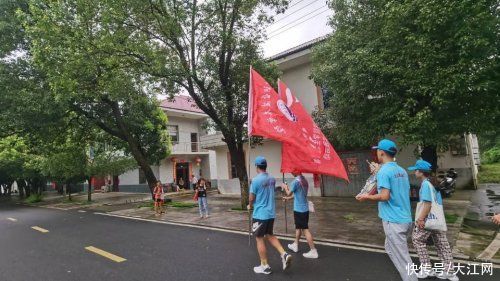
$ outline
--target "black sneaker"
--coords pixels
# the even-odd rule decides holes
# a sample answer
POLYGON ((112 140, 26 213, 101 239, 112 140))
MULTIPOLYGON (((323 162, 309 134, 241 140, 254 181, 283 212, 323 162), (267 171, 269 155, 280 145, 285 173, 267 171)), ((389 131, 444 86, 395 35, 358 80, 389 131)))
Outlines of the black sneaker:
POLYGON ((285 270, 290 267, 292 259, 292 256, 289 254, 285 252, 281 258, 282 258, 283 270, 285 270))

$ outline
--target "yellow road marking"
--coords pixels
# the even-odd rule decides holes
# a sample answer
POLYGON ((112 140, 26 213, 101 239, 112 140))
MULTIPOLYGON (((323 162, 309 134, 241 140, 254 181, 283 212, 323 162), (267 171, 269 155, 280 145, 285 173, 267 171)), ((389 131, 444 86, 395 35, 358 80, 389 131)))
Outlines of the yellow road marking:
POLYGON ((9 220, 15 222, 18 220, 14 218, 9 218, 11 217, 7 218, 9 220))
POLYGON ((97 254, 112 260, 118 263, 126 261, 127 260, 123 258, 110 253, 100 249, 92 246, 85 247, 85 249, 89 251, 97 254))
POLYGON ((32 226, 31 228, 40 232, 45 233, 49 232, 48 230, 37 226, 32 226))

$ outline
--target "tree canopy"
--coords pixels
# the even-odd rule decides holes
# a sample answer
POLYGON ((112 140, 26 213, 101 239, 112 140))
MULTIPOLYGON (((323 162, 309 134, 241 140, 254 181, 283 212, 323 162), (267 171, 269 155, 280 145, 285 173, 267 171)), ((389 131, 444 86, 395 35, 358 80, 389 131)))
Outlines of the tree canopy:
POLYGON ((406 143, 413 143, 430 146, 446 145, 450 137, 469 132, 476 133, 498 129, 500 110, 500 62, 499 3, 495 0, 464 0, 388 1, 384 0, 366 1, 334 0, 330 5, 335 12, 330 23, 334 31, 328 39, 314 50, 313 61, 313 79, 331 93, 329 105, 324 114, 333 122, 335 139, 344 147, 365 147, 372 144, 381 136, 396 135, 406 143))

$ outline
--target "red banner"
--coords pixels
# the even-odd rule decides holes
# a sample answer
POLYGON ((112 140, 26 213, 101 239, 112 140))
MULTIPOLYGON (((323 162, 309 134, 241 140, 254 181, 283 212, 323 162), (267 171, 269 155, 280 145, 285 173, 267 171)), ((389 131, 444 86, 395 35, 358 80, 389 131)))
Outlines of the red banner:
POLYGON ((348 180, 348 178, 342 162, 329 142, 299 101, 284 83, 279 82, 279 94, 255 71, 251 70, 250 77, 249 110, 248 114, 249 120, 248 132, 249 136, 255 135, 277 140, 283 142, 281 172, 300 172, 330 175, 348 180))

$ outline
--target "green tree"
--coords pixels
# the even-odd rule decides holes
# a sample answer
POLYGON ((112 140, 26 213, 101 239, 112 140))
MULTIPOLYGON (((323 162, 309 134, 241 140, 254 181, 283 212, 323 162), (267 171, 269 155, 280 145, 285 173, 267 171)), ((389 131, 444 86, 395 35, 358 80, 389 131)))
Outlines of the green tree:
POLYGON ((315 81, 331 92, 330 105, 326 112, 335 125, 334 134, 343 146, 367 146, 374 143, 380 136, 395 135, 401 137, 404 143, 415 143, 424 146, 423 157, 435 163, 436 147, 447 144, 450 137, 460 135, 466 132, 478 133, 498 129, 500 110, 500 63, 499 3, 495 0, 462 0, 388 1, 384 0, 366 1, 333 0, 330 4, 335 13, 331 20, 334 33, 322 44, 314 50, 312 73, 315 81))
POLYGON ((169 152, 169 140, 166 129, 167 119, 163 112, 158 106, 154 85, 150 83, 148 77, 134 68, 134 61, 123 54, 112 53, 116 49, 121 49, 130 33, 122 30, 103 13, 101 1, 44 1, 30 0, 29 13, 20 13, 25 22, 25 27, 29 37, 29 50, 38 69, 44 73, 54 99, 73 117, 80 120, 86 124, 100 129, 121 142, 123 149, 131 154, 144 172, 152 193, 156 178, 150 166, 165 158, 169 152))
POLYGON ((213 122, 215 129, 221 132, 230 154, 231 163, 235 165, 240 184, 242 197, 241 203, 244 207, 248 202, 248 178, 245 160, 244 145, 247 140, 246 131, 249 69, 251 65, 271 81, 275 81, 279 74, 276 66, 266 62, 259 47, 264 38, 266 24, 273 20, 267 13, 271 9, 282 11, 286 6, 288 1, 272 0, 229 0, 189 1, 179 0, 169 1, 159 0, 145 1, 129 1, 106 1, 109 5, 107 16, 114 17, 115 26, 120 26, 127 34, 131 34, 124 48, 114 50, 115 53, 127 54, 132 59, 142 65, 142 71, 155 79, 156 83, 163 92, 172 96, 180 91, 187 93, 201 110, 207 114, 213 122))

